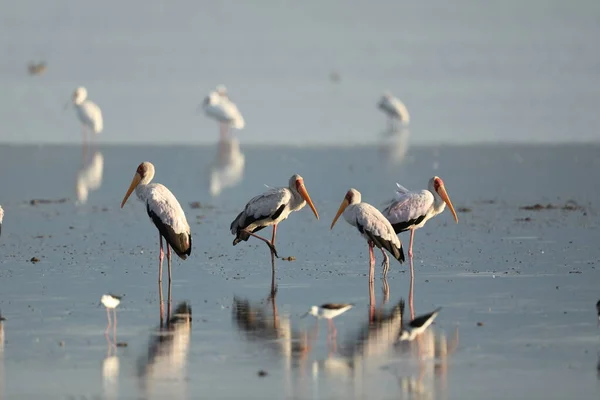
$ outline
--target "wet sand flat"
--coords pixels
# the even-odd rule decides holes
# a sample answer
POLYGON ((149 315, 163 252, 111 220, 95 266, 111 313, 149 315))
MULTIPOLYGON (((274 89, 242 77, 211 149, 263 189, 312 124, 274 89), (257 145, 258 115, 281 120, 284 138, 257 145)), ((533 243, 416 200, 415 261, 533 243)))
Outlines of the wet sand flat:
MULTIPOLYGON (((599 209, 600 145, 534 145, 413 147, 400 165, 389 161, 392 156, 378 147, 242 147, 246 160, 243 180, 214 198, 209 195, 209 169, 217 147, 104 146, 94 149, 103 155, 102 185, 89 191, 85 204, 77 200, 77 178, 84 165, 80 146, 4 146, 0 146, 0 203, 6 211, 0 239, 0 309, 7 320, 3 322, 4 342, 0 352, 0 398, 17 398, 200 398, 372 398, 525 399, 597 398, 600 393, 599 357, 600 341, 595 305, 600 297, 599 209), (363 200, 380 208, 394 193, 396 181, 411 189, 423 189, 434 174, 442 177, 460 218, 457 225, 446 211, 415 233, 413 291, 416 315, 444 307, 428 334, 409 345, 393 344, 400 323, 393 306, 410 295, 409 265, 392 262, 385 292, 378 252, 374 291, 378 320, 369 314, 368 255, 366 242, 344 221, 328 229, 340 202, 350 186, 362 191, 363 200), (132 198, 122 210, 118 207, 139 162, 151 160, 156 168, 155 181, 167 185, 180 200, 193 232, 193 255, 184 262, 174 258, 173 307, 186 300, 193 310, 191 324, 181 323, 160 331, 157 287, 158 237, 141 203, 132 198), (271 186, 284 186, 293 173, 301 174, 321 217, 318 222, 307 208, 291 215, 278 229, 277 246, 281 256, 295 256, 295 261, 276 261, 276 295, 272 294, 270 257, 264 244, 253 240, 233 247, 228 225, 250 198, 271 186), (338 332, 334 348, 327 338, 327 322, 299 318, 312 305, 328 302, 354 302, 356 307, 334 320, 338 332), (105 337, 106 313, 97 303, 106 291, 126 295, 118 309, 117 341, 128 345, 110 350, 105 337), (61 200, 65 202, 31 203, 32 199, 61 200)), ((408 233, 400 237, 408 245, 408 233)))

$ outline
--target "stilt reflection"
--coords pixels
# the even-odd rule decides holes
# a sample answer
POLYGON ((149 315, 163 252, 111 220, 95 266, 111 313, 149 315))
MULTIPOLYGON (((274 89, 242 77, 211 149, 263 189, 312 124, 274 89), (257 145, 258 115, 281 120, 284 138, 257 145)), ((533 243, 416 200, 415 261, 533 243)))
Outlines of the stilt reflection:
POLYGON ((149 341, 147 353, 138 360, 138 376, 143 397, 170 398, 180 398, 186 396, 187 388, 187 362, 190 345, 192 314, 191 306, 186 302, 182 302, 176 308, 172 316, 152 333, 149 341))

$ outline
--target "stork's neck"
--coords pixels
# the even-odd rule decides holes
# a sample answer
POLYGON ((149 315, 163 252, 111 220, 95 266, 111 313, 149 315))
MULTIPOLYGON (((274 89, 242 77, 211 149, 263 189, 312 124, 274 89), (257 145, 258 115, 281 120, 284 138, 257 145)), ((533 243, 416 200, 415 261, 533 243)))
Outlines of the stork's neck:
POLYGON ((296 211, 294 210, 298 210, 302 208, 306 205, 306 201, 304 199, 297 190, 293 190, 296 188, 290 189, 292 196, 290 203, 290 209, 296 211))
POLYGON ((433 193, 434 199, 434 203, 433 207, 434 207, 435 214, 438 214, 442 212, 445 208, 446 204, 438 193, 434 190, 430 191, 433 193))
POLYGON ((151 188, 149 184, 144 182, 145 181, 141 181, 135 189, 135 192, 138 199, 143 202, 146 202, 148 198, 148 192, 151 188))

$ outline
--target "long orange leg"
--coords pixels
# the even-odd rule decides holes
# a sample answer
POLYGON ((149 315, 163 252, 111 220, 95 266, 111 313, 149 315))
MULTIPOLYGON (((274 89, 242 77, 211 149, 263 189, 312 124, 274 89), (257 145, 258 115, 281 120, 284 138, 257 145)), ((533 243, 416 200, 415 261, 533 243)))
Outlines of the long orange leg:
POLYGON ((370 240, 368 244, 369 248, 370 263, 369 266, 369 282, 374 282, 374 272, 375 258, 373 250, 373 244, 370 240))
POLYGON ((275 258, 279 258, 276 249, 272 243, 266 239, 258 235, 248 231, 246 231, 246 233, 266 243, 270 249, 271 253, 275 258))
POLYGON ((408 254, 409 258, 413 259, 412 258, 413 256, 413 252, 412 249, 414 236, 415 230, 413 229, 411 229, 410 240, 408 254))
POLYGON ((161 326, 162 326, 164 319, 164 307, 163 303, 162 280, 162 264, 164 257, 162 234, 161 236, 159 232, 160 251, 159 254, 159 268, 158 281, 159 291, 160 313, 160 320, 161 326))
POLYGON ((171 258, 171 248, 169 244, 167 244, 167 249, 168 271, 168 289, 167 310, 167 321, 170 321, 171 315, 171 299, 172 279, 171 258))
POLYGON ((412 256, 410 259, 409 257, 410 269, 410 275, 409 298, 409 305, 411 317, 411 320, 415 318, 414 305, 413 299, 414 295, 414 274, 413 261, 412 256))

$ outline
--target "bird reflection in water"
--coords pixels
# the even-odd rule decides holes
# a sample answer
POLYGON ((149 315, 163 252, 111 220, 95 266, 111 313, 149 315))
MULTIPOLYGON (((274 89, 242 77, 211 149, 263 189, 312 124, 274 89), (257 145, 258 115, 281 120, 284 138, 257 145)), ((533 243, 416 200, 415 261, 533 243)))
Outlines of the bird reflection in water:
POLYGON ((306 385, 302 382, 308 357, 313 348, 318 333, 317 329, 308 330, 304 329, 295 329, 289 314, 282 315, 278 312, 277 303, 277 291, 273 285, 268 295, 264 300, 254 302, 236 295, 233 302, 232 313, 234 324, 245 339, 253 346, 259 346, 267 350, 269 354, 274 355, 277 359, 284 377, 284 385, 286 393, 282 393, 282 398, 300 397, 305 398, 303 394, 298 392, 306 389, 306 385))
POLYGON ((404 361, 384 368, 390 371, 397 379, 403 395, 412 397, 416 399, 446 398, 447 389, 448 357, 455 352, 458 345, 458 330, 454 332, 454 337, 449 341, 445 333, 429 329, 418 336, 416 340, 410 343, 409 352, 402 354, 402 360, 408 357, 409 362, 404 361))
POLYGON ((409 130, 406 128, 390 127, 381 133, 380 151, 383 156, 383 158, 389 165, 393 166, 401 164, 404 160, 408 151, 410 134, 409 130))
POLYGON ((94 152, 89 161, 89 163, 84 154, 84 156, 82 168, 78 172, 76 180, 76 192, 79 205, 80 204, 85 204, 88 199, 89 192, 99 189, 102 184, 104 163, 103 154, 99 151, 94 152))
POLYGON ((146 397, 154 395, 158 398, 174 398, 185 397, 185 393, 178 393, 186 389, 187 360, 189 352, 192 317, 192 308, 187 302, 182 302, 176 308, 172 316, 152 334, 148 346, 148 352, 138 360, 138 377, 140 381, 140 387, 146 397))
POLYGON ((302 361, 309 354, 316 335, 316 331, 310 332, 293 330, 291 319, 289 315, 280 315, 277 308, 276 299, 276 292, 271 291, 265 299, 257 302, 253 302, 246 298, 234 297, 232 311, 235 325, 249 342, 259 342, 272 350, 284 360, 286 369, 295 366, 297 361, 302 361))
POLYGON ((242 180, 245 166, 245 157, 240 148, 239 139, 232 137, 222 136, 218 143, 218 147, 217 158, 210 168, 210 183, 209 191, 212 196, 218 196, 223 189, 237 185, 242 180))
POLYGON ((104 398, 110 399, 114 399, 118 398, 118 383, 120 362, 117 353, 116 345, 112 343, 108 335, 105 335, 107 342, 107 353, 102 363, 102 370, 103 386, 104 398))

